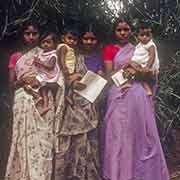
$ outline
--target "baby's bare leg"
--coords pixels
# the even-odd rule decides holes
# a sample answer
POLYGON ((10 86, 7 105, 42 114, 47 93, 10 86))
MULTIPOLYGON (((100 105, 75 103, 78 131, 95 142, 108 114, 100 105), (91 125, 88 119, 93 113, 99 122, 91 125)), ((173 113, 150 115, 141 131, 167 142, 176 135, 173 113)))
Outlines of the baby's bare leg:
POLYGON ((50 109, 48 106, 49 100, 48 96, 48 92, 46 88, 42 88, 41 90, 41 94, 43 99, 43 106, 44 108, 41 114, 42 115, 43 115, 49 111, 50 109))
POLYGON ((48 106, 49 99, 48 98, 48 93, 46 89, 42 88, 41 91, 41 96, 42 94, 44 108, 47 108, 48 106))
POLYGON ((143 87, 145 90, 148 96, 152 96, 153 94, 151 89, 148 83, 146 82, 142 82, 143 87))

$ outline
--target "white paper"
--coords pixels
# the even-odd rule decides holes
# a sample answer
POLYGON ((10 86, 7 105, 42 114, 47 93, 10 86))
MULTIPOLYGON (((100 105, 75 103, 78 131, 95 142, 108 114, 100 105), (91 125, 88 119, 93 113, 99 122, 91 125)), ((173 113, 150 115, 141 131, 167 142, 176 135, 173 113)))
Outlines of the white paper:
POLYGON ((106 80, 99 75, 91 71, 87 71, 87 72, 83 78, 82 78, 80 82, 84 83, 87 87, 85 89, 81 90, 76 90, 74 91, 80 95, 85 98, 92 103, 94 102, 101 92, 107 83, 107 80, 106 80))
POLYGON ((121 70, 117 72, 113 75, 111 77, 116 86, 118 86, 118 87, 122 85, 123 84, 128 81, 128 79, 123 77, 123 72, 125 71, 121 70))

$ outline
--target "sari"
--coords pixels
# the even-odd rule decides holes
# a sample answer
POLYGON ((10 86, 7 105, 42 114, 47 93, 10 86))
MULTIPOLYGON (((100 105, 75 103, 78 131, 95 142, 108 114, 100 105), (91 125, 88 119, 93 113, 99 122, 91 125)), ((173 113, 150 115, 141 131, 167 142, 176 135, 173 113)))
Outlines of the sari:
MULTIPOLYGON (((75 93, 70 90, 68 93, 73 93, 74 106, 67 104, 64 111, 62 121, 59 123, 60 125, 58 140, 59 139, 58 145, 60 146, 56 150, 54 180, 69 180, 67 179, 76 180, 95 180, 99 179, 99 171, 98 136, 97 128, 98 124, 98 118, 96 110, 95 105, 91 103, 84 98, 75 93)), ((76 72, 77 72, 83 75, 86 73, 87 69, 84 62, 84 56, 78 55, 76 63, 76 72)))
MULTIPOLYGON (((50 180, 52 175, 53 148, 55 143, 55 130, 58 123, 54 122, 55 116, 53 98, 51 91, 48 92, 49 105, 50 109, 42 118, 39 113, 43 110, 42 104, 35 105, 34 98, 23 89, 25 88, 21 88, 16 90, 14 95, 13 114, 13 131, 10 152, 6 169, 5 180, 50 180)), ((22 56, 17 62, 16 67, 16 71, 17 79, 21 79, 21 77, 28 77, 28 74, 36 73, 36 71, 32 64, 32 59, 36 56, 41 52, 41 48, 34 48, 22 56)))
MULTIPOLYGON (((107 108, 103 124, 102 135, 102 146, 104 146, 103 156, 102 173, 104 179, 113 180, 154 180, 152 179, 161 180, 169 180, 169 176, 163 152, 161 146, 155 119, 154 106, 152 97, 148 96, 145 91, 140 82, 134 81, 131 88, 124 90, 114 85, 110 88, 108 93, 107 108)), ((130 44, 127 44, 117 53, 114 59, 114 66, 115 70, 121 69, 126 62, 132 57, 134 50, 134 46, 130 44)))

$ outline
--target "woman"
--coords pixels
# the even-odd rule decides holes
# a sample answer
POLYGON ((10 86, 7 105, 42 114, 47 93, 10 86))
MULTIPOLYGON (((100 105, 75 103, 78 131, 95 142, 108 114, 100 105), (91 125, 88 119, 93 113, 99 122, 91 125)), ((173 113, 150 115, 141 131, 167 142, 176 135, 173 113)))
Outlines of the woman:
MULTIPOLYGON (((56 154, 55 173, 55 180, 95 180, 99 179, 99 170, 98 149, 97 134, 98 118, 96 110, 95 105, 91 103, 82 97, 75 93, 70 90, 68 93, 72 93, 73 97, 74 105, 66 104, 63 120, 60 124, 59 139, 59 148, 56 154)), ((67 77, 65 77, 68 84, 72 84, 72 90, 74 87, 74 82, 82 76, 87 72, 87 68, 84 60, 84 56, 80 54, 77 55, 76 69, 76 73, 67 77)), ((60 56, 58 49, 56 53, 60 56)))
POLYGON ((39 30, 37 25, 31 22, 27 22, 23 27, 22 35, 23 45, 22 51, 15 53, 11 56, 9 64, 10 86, 14 91, 13 118, 13 131, 11 148, 6 171, 5 180, 50 180, 52 171, 52 161, 53 153, 52 155, 53 143, 53 130, 55 125, 54 120, 54 110, 52 93, 49 91, 48 93, 50 110, 41 118, 40 113, 43 109, 42 104, 35 105, 34 99, 27 89, 23 88, 24 84, 21 78, 29 78, 29 76, 35 69, 33 62, 35 56, 36 58, 41 51, 37 46, 39 38, 39 30))
POLYGON ((98 46, 99 44, 99 38, 97 32, 91 28, 91 29, 89 28, 83 32, 81 38, 81 53, 84 57, 84 61, 86 66, 88 70, 93 71, 95 73, 102 74, 102 63, 101 54, 98 46))
MULTIPOLYGON (((104 145, 102 172, 104 179, 113 180, 150 180, 154 179, 159 180, 168 180, 169 177, 163 153, 160 142, 155 120, 153 103, 151 97, 148 97, 140 82, 134 80, 132 87, 124 90, 114 85, 111 87, 108 94, 107 109, 105 116, 103 127, 103 147, 104 145)), ((103 57, 106 73, 109 74, 115 71, 122 69, 123 67, 132 56, 134 51, 134 46, 129 43, 128 39, 131 29, 128 23, 123 20, 117 20, 114 27, 114 33, 116 40, 115 44, 106 46, 103 53, 103 57)))

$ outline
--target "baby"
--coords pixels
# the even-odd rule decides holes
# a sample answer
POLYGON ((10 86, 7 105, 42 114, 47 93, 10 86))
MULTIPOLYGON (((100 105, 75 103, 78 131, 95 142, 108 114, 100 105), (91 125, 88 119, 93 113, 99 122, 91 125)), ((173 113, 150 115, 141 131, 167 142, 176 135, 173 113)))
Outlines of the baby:
POLYGON ((55 47, 56 47, 55 38, 56 38, 54 34, 50 32, 46 32, 40 36, 40 46, 43 50, 42 53, 39 54, 37 58, 36 56, 34 60, 34 65, 35 65, 37 69, 37 73, 36 78, 40 85, 40 87, 39 89, 41 97, 40 96, 39 101, 42 101, 43 99, 43 104, 44 108, 41 114, 42 115, 49 111, 48 102, 49 101, 48 96, 49 87, 47 87, 47 83, 54 83, 58 81, 59 75, 59 66, 57 62, 57 59, 55 47))
MULTIPOLYGON (((75 73, 76 73, 76 58, 75 49, 77 48, 78 40, 78 32, 72 29, 65 29, 63 33, 62 34, 61 41, 63 42, 58 45, 57 50, 58 57, 60 61, 60 65, 64 74, 65 78, 67 79, 67 78, 75 73)), ((73 93, 70 98, 69 94, 69 91, 71 87, 72 83, 73 83, 74 86, 73 87, 77 89, 83 89, 85 85, 79 82, 81 81, 77 80, 75 81, 74 81, 67 86, 66 87, 65 94, 65 98, 68 103, 72 105, 73 105, 73 93)), ((80 74, 79 76, 79 80, 81 78, 80 74)))
MULTIPOLYGON (((129 62, 124 70, 127 71, 131 72, 131 74, 132 74, 141 69, 143 69, 144 72, 148 72, 144 77, 144 79, 142 76, 142 84, 148 96, 152 96, 152 91, 150 85, 152 85, 155 81, 155 76, 152 76, 155 74, 159 72, 159 60, 158 55, 157 48, 155 44, 152 39, 152 31, 151 27, 147 24, 144 23, 143 25, 142 23, 138 30, 138 37, 139 43, 136 45, 135 50, 133 56, 129 62)), ((128 82, 121 86, 123 88, 131 87, 131 80, 128 81, 128 82)))

